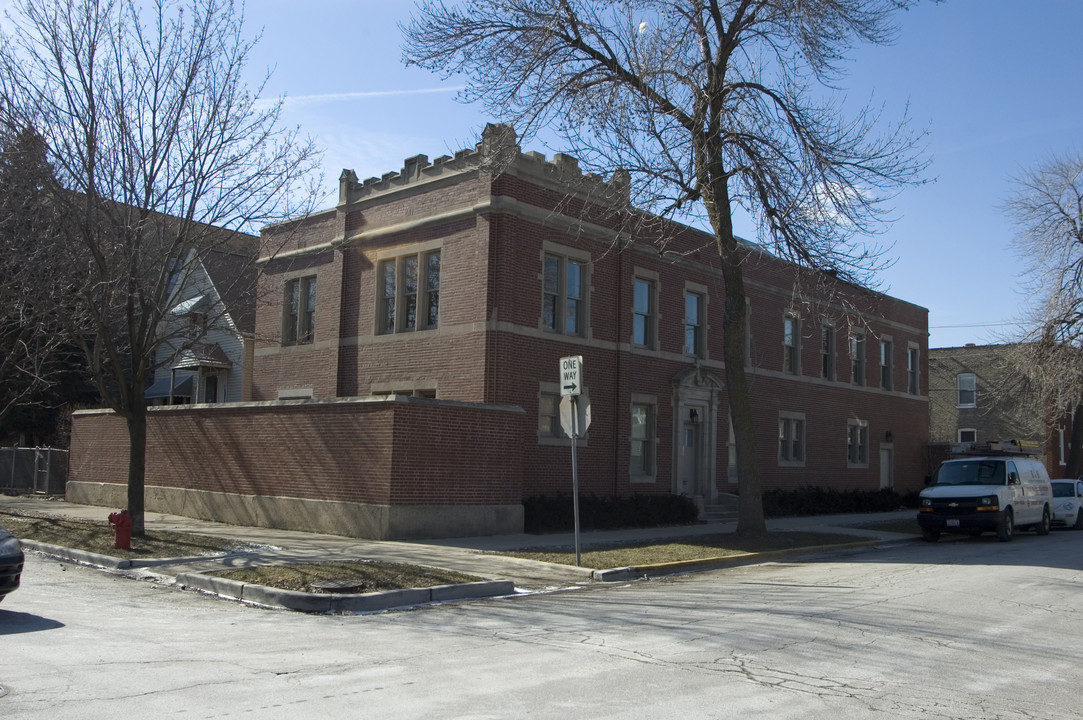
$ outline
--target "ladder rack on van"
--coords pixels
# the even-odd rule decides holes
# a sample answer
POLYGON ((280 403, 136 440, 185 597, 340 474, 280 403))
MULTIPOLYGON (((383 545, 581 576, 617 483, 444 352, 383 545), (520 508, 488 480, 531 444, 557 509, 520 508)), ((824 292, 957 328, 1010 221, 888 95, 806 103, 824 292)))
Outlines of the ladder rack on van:
POLYGON ((980 443, 964 443, 953 445, 952 450, 952 455, 1001 456, 1035 456, 1040 455, 1041 447, 1037 442, 1014 440, 980 443))

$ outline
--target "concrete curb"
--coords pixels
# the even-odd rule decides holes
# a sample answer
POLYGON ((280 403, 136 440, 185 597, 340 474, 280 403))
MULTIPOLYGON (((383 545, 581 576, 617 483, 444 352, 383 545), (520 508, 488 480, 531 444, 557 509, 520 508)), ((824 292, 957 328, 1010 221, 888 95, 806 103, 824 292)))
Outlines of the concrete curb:
POLYGON ((313 593, 285 590, 220 578, 208 572, 182 573, 175 579, 179 586, 193 588, 225 597, 256 605, 313 613, 376 612, 391 609, 442 602, 510 595, 514 593, 514 584, 510 581, 488 581, 421 588, 413 588, 367 593, 313 593))
POLYGON ((592 571, 591 577, 598 582, 622 582, 645 577, 658 577, 680 573, 702 571, 746 564, 751 564, 776 558, 871 547, 881 544, 877 539, 849 543, 825 545, 800 548, 739 554, 729 556, 698 559, 592 571))
POLYGON ((125 569, 148 568, 157 566, 217 560, 231 556, 231 553, 219 553, 208 555, 172 558, 140 558, 128 559, 40 542, 33 540, 19 540, 23 547, 55 557, 94 566, 110 569, 125 569))
POLYGON ((81 550, 59 546, 32 540, 19 540, 23 547, 45 554, 74 562, 110 569, 129 569, 133 567, 133 561, 81 550))
MULTIPOLYGON (((285 590, 235 581, 215 576, 212 571, 183 573, 176 575, 176 585, 183 587, 189 587, 255 605, 314 613, 373 612, 402 607, 515 594, 514 582, 501 580, 436 586, 428 588, 415 588, 360 594, 312 593, 285 590)), ((217 560, 221 555, 192 558, 126 559, 30 540, 20 540, 24 548, 68 561, 113 570, 129 570, 194 560, 217 560)))

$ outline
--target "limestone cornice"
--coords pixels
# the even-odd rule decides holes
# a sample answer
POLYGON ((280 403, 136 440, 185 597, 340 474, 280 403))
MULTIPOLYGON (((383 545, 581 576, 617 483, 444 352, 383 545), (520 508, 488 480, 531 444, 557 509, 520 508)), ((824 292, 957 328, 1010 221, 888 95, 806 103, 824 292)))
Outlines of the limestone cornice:
POLYGON ((496 214, 513 216, 567 234, 593 240, 625 244, 632 241, 630 234, 568 216, 553 210, 538 207, 509 196, 498 195, 489 197, 479 202, 461 206, 423 217, 379 227, 366 228, 321 245, 292 252, 297 253, 308 251, 313 252, 330 247, 338 248, 350 245, 362 245, 380 240, 391 235, 418 231, 440 224, 454 222, 472 217, 496 214))

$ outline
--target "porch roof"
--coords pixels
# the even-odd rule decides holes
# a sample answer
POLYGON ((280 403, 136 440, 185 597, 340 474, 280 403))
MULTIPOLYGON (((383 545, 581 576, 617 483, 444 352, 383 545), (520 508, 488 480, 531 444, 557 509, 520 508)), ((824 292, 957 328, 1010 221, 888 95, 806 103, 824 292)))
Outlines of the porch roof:
POLYGON ((176 361, 172 366, 173 370, 192 369, 204 367, 228 369, 233 367, 233 363, 219 345, 215 343, 197 343, 180 353, 176 361))
POLYGON ((151 399, 166 398, 171 396, 176 397, 192 397, 192 379, 190 376, 183 378, 177 378, 171 394, 169 390, 170 382, 170 378, 163 378, 153 383, 145 392, 145 399, 151 399))

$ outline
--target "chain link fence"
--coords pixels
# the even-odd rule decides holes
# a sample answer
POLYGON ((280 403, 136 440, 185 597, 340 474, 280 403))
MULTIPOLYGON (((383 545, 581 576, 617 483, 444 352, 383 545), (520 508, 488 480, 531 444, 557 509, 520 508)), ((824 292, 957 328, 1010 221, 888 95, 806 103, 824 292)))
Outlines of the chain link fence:
POLYGON ((68 469, 68 451, 51 448, 27 448, 5 447, 0 449, 0 491, 25 494, 29 493, 51 495, 64 495, 68 469))

